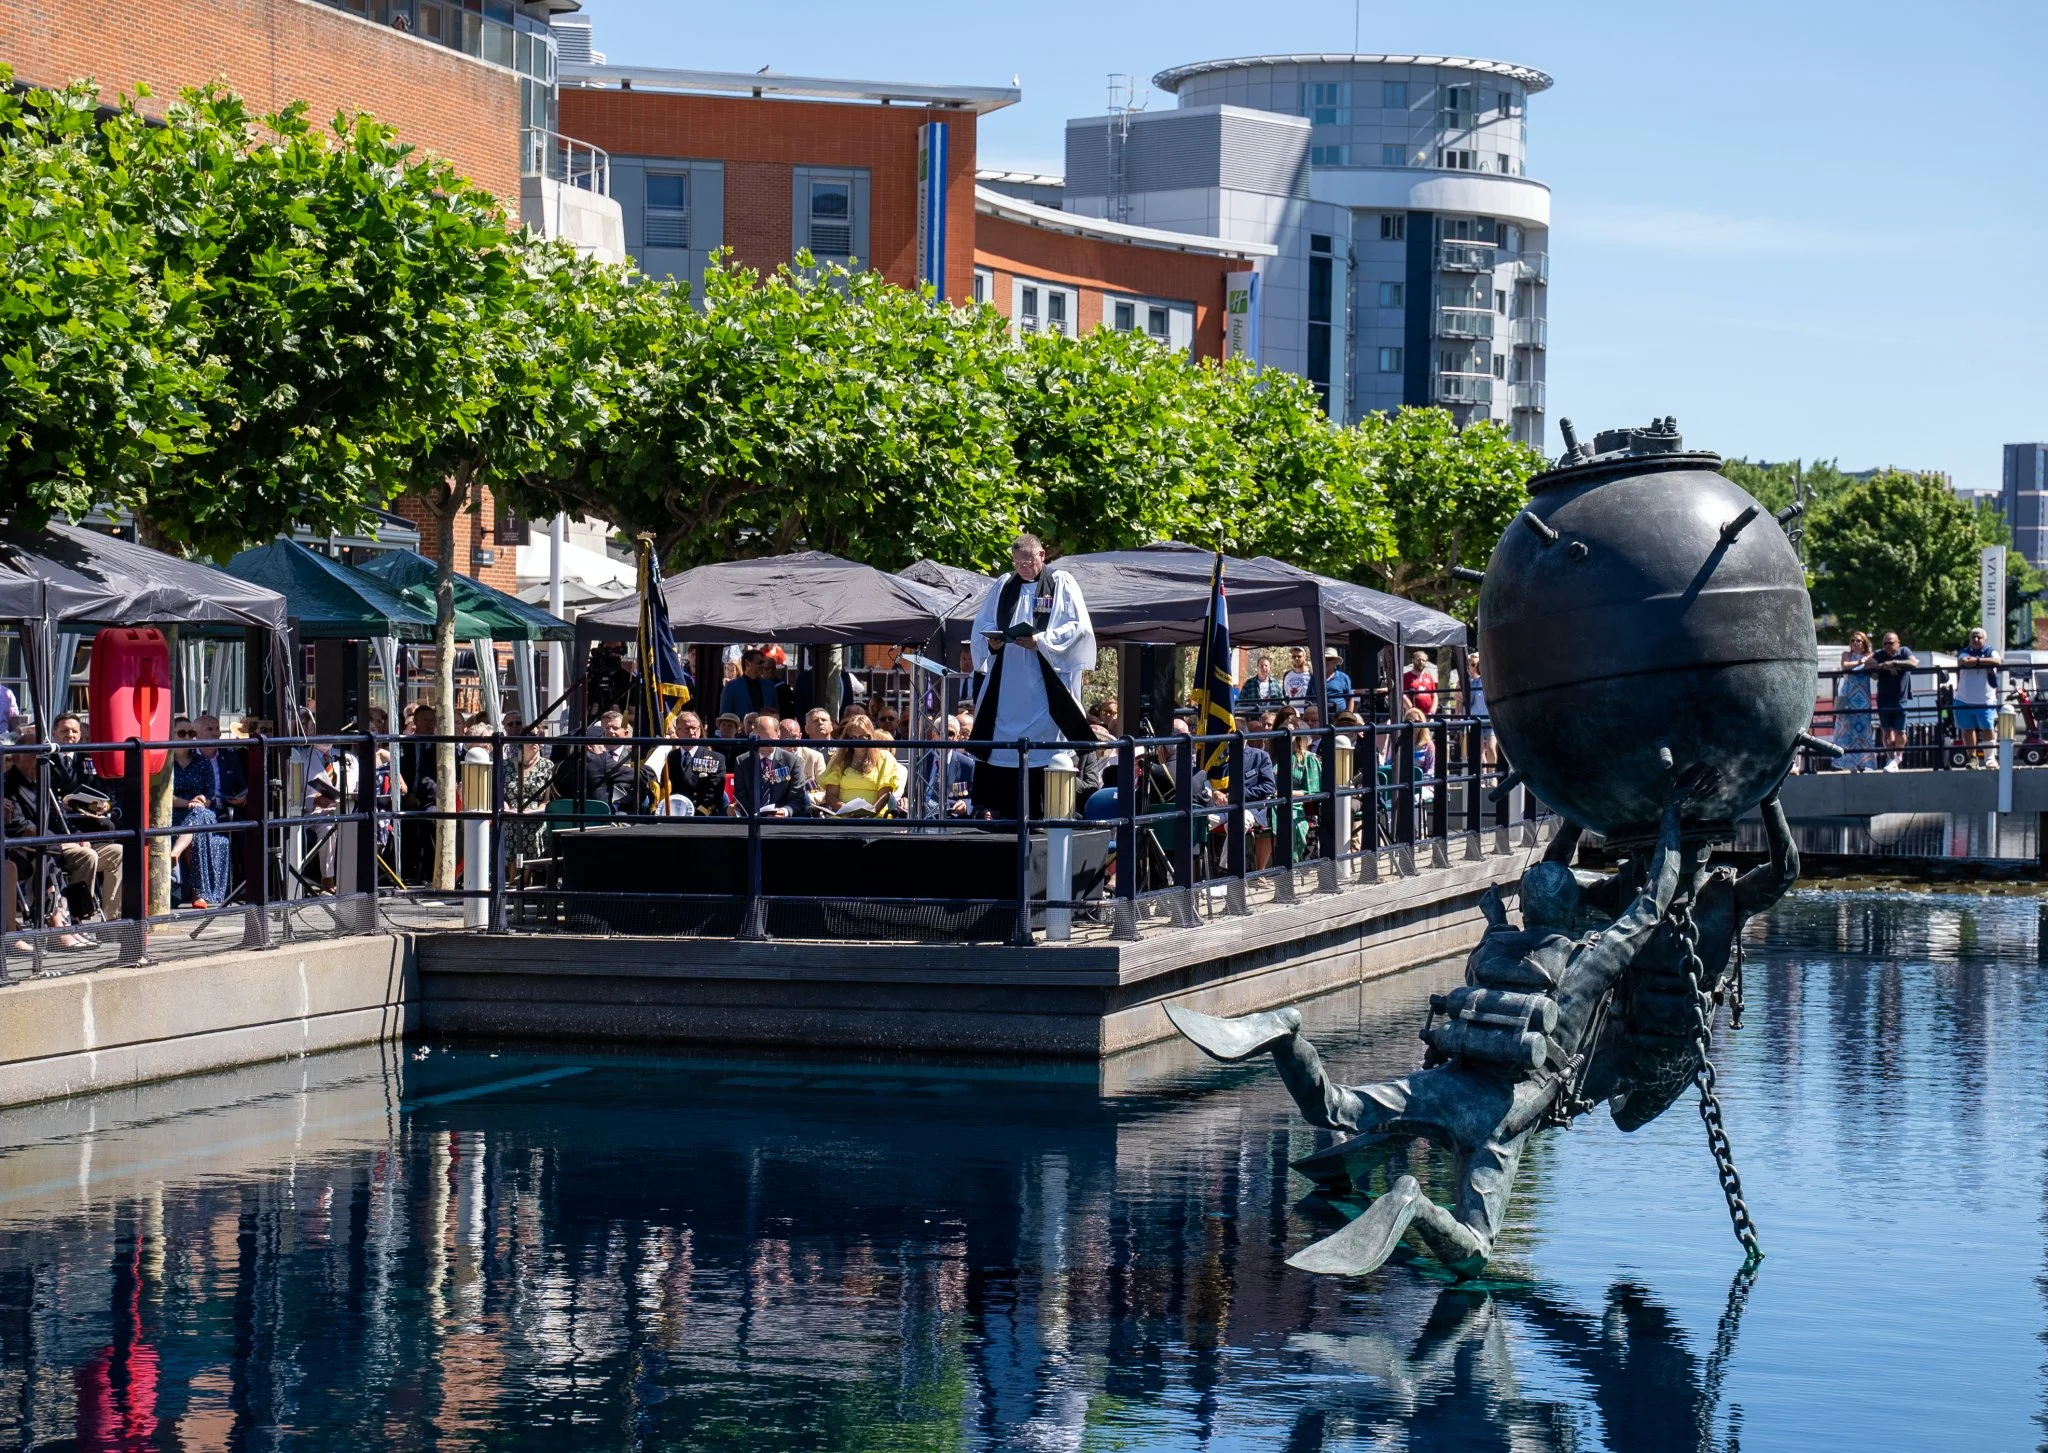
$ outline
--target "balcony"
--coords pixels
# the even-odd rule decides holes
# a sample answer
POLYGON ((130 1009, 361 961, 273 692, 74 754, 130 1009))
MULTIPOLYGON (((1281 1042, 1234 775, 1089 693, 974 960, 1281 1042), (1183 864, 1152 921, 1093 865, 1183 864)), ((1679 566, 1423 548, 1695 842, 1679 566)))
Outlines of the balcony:
POLYGON ((1450 272, 1491 272, 1496 264, 1496 250, 1492 245, 1463 242, 1439 242, 1436 247, 1436 266, 1438 270, 1450 272))
POLYGON ((1495 336, 1495 314, 1490 310, 1473 308, 1445 307, 1438 310, 1436 336, 1440 338, 1469 339, 1490 339, 1495 336))
POLYGON ((1519 348, 1543 349, 1547 347, 1547 319, 1542 317, 1522 317, 1513 321, 1513 344, 1519 348))
POLYGON ((1542 284, 1548 284, 1548 263, 1547 252, 1521 253, 1516 259, 1518 280, 1524 280, 1542 284))
POLYGON ((1517 412, 1542 412, 1546 409, 1545 383, 1539 380, 1511 384, 1511 408, 1517 412))
POLYGON ((609 155, 604 149, 540 128, 526 128, 522 133, 521 177, 536 177, 610 197, 609 155))
POLYGON ((1491 375, 1470 373, 1440 373, 1434 378, 1433 397, 1435 402, 1457 404, 1491 406, 1495 379, 1491 375))

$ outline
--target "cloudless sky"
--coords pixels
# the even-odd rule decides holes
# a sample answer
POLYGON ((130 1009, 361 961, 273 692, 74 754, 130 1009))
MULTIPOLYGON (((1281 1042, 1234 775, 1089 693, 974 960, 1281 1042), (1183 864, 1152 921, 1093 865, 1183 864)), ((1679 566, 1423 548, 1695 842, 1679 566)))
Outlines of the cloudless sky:
MULTIPOLYGON (((1997 488, 2003 442, 2048 439, 2048 313, 2041 267, 2048 209, 2048 4, 2040 0, 1712 0, 1698 4, 1504 0, 1364 2, 1357 11, 1361 51, 1472 56, 1531 64, 1556 78, 1529 106, 1529 174, 1552 187, 1548 449, 1557 452, 1556 418, 1570 416, 1583 432, 1674 413, 1692 445, 1755 458, 1835 458, 1849 470, 1881 465, 1948 470, 1961 488, 1997 488)), ((1240 0, 1034 0, 1027 4, 793 0, 725 7, 664 0, 585 0, 599 48, 615 63, 959 84, 1022 84, 1023 102, 982 120, 980 165, 1063 172, 1063 122, 1104 109, 1110 72, 1151 75, 1177 63, 1228 56, 1353 48, 1351 0, 1246 5, 1240 0)))

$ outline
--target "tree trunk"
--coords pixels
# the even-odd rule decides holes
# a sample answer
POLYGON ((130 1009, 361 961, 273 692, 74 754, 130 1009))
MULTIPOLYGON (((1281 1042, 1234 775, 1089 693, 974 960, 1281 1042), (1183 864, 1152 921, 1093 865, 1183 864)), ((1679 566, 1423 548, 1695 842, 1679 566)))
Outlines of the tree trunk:
MULTIPOLYGON (((460 730, 455 711, 454 664, 456 641, 453 579, 455 574, 456 518, 462 494, 448 486, 441 487, 447 498, 436 501, 435 515, 437 551, 434 701, 439 730, 444 735, 458 735, 460 730)), ((456 886, 456 822, 443 816, 436 824, 433 888, 447 892, 456 886)), ((436 744, 435 763, 438 809, 444 813, 454 810, 457 796, 457 752, 452 740, 436 744)))

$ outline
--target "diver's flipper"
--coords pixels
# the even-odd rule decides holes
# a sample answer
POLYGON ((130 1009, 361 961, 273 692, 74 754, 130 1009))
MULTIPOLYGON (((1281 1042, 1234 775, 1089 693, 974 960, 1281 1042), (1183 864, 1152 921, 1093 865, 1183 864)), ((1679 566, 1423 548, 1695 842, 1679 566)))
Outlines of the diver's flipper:
POLYGON ((1289 1038, 1299 1030, 1301 1022, 1299 1011, 1290 1008, 1227 1019, 1210 1016, 1190 1009, 1168 1004, 1165 1008, 1166 1015, 1180 1033, 1213 1058, 1226 1062, 1240 1061, 1256 1055, 1289 1038))
POLYGON ((1409 1139, 1376 1130, 1353 1136, 1290 1162, 1291 1168, 1325 1188, 1345 1189, 1354 1184, 1363 1184, 1372 1171, 1407 1149, 1409 1139))
POLYGON ((1299 1270, 1328 1275, 1363 1276, 1380 1268, 1398 1245, 1425 1196, 1413 1176, 1401 1176, 1391 1189, 1345 1228, 1289 1258, 1286 1264, 1299 1270))

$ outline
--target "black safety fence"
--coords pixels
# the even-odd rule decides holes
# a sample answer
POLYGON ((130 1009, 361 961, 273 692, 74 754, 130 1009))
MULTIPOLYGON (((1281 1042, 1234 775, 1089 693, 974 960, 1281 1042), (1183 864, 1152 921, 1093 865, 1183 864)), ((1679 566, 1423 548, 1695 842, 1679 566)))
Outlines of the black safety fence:
POLYGON ((1045 774, 1010 772, 1002 802, 973 791, 975 756, 957 739, 889 742, 902 781, 878 801, 822 802, 811 771, 784 749, 801 745, 827 755, 862 743, 587 736, 314 736, 0 746, 5 782, 0 980, 397 928, 468 928, 489 932, 1028 943, 1090 934, 1123 939, 1418 867, 1417 847, 1524 824, 1543 809, 1511 786, 1482 719, 1437 717, 1427 722, 974 747, 1056 764, 1045 774), (456 755, 455 799, 441 801, 436 760, 444 746, 456 755))
POLYGON ((1999 740, 2011 740, 2013 765, 2027 767, 2048 764, 2048 705, 2038 706, 2031 686, 2032 670, 2001 674, 1989 703, 1959 699, 1954 671, 1921 666, 1899 687, 1870 672, 1823 671, 1810 731, 1840 753, 1809 744, 1800 748, 1795 769, 1804 772, 1836 770, 1945 770, 1997 765, 1999 740))

